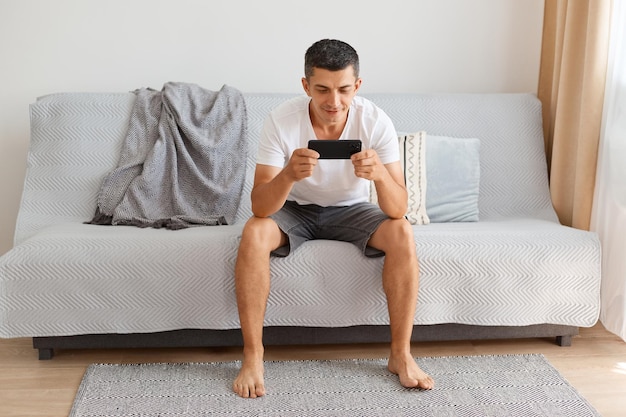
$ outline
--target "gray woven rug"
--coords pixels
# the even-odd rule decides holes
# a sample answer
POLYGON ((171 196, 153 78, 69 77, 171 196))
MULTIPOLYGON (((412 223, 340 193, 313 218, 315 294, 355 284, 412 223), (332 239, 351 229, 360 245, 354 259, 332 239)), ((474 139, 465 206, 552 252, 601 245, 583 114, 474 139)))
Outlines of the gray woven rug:
POLYGON ((149 364, 118 365, 96 364, 88 366, 69 417, 106 416, 127 417, 158 416, 390 416, 600 416, 576 391, 542 355, 505 355, 500 356, 476 356, 419 358, 419 365, 434 377, 437 387, 431 391, 404 389, 386 367, 386 360, 336 360, 267 362, 265 379, 267 395, 256 399, 241 399, 232 392, 231 386, 240 366, 239 362, 215 363, 149 364))

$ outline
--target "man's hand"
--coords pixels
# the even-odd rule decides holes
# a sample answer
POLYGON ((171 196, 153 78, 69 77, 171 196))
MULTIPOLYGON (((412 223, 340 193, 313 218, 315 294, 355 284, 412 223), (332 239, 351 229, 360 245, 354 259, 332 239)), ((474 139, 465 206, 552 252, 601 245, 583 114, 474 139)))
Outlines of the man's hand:
POLYGON ((299 148, 293 152, 283 172, 293 181, 296 182, 311 176, 320 156, 318 152, 307 148, 299 148))
POLYGON ((352 155, 351 158, 354 168, 354 174, 358 177, 374 181, 381 181, 388 173, 387 169, 385 166, 380 160, 376 152, 372 149, 368 149, 352 155))
POLYGON ((295 150, 284 168, 280 168, 272 166, 257 164, 251 197, 253 214, 258 217, 267 217, 276 212, 283 206, 295 182, 311 176, 319 158, 319 154, 315 151, 305 148, 301 148, 295 150))

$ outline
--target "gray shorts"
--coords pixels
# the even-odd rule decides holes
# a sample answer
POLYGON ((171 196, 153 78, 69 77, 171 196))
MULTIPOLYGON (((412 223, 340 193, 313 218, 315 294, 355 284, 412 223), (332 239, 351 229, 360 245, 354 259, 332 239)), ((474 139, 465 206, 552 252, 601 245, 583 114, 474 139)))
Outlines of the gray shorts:
POLYGON ((322 207, 314 204, 302 205, 292 201, 287 201, 283 207, 276 213, 270 216, 288 237, 288 244, 271 252, 275 256, 284 257, 308 240, 321 239, 344 241, 355 244, 368 257, 377 257, 384 256, 384 252, 368 246, 367 243, 373 233, 377 230, 381 223, 389 218, 378 206, 370 203, 361 203, 350 206, 330 207, 322 207))

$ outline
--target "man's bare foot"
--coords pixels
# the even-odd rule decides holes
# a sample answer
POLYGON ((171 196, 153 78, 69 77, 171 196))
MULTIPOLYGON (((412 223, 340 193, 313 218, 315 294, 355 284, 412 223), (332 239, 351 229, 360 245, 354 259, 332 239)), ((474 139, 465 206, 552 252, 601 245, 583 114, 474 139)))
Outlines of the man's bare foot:
POLYGON ((432 389, 434 386, 434 380, 427 374, 420 369, 413 357, 410 355, 391 355, 388 364, 389 371, 399 376, 401 385, 407 388, 418 388, 428 390, 432 389))
POLYGON ((233 384, 233 389, 240 397, 247 398, 256 398, 265 395, 264 374, 263 355, 244 355, 244 359, 240 371, 233 384))

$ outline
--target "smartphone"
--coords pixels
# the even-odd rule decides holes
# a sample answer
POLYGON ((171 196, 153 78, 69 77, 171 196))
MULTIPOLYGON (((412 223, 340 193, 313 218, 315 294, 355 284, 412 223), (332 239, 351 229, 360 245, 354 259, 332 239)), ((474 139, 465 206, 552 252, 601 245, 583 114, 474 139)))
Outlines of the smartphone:
POLYGON ((347 139, 345 140, 310 140, 308 143, 308 148, 317 151, 320 155, 320 159, 350 159, 352 154, 360 152, 362 144, 361 140, 353 139, 347 139))

